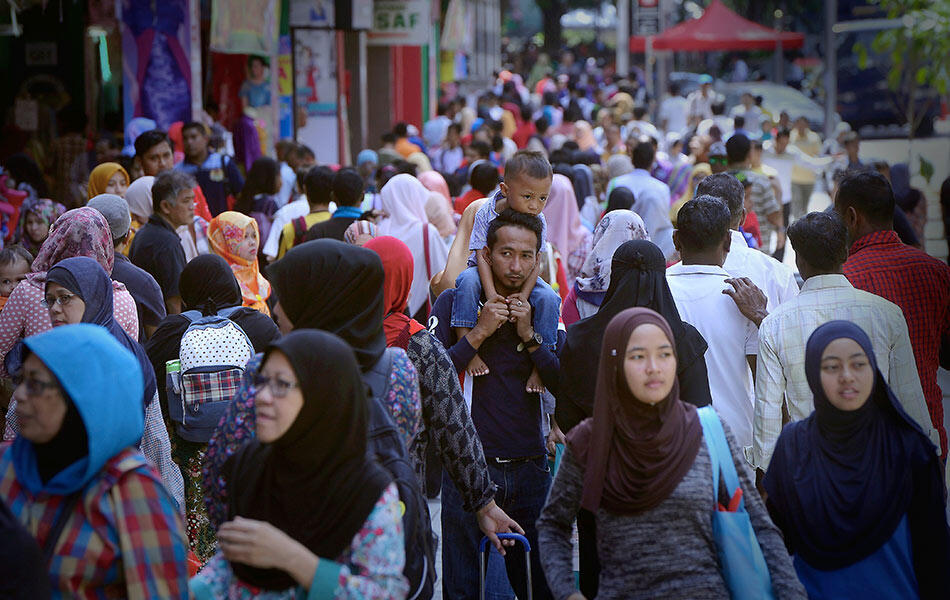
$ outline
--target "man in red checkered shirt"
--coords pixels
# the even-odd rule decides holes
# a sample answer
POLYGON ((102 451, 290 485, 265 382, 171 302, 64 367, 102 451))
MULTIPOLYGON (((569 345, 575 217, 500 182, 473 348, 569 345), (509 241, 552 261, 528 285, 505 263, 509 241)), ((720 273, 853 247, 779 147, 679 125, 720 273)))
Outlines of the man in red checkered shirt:
POLYGON ((852 242, 849 257, 844 264, 844 273, 855 287, 881 296, 899 306, 904 313, 923 391, 934 426, 940 434, 941 455, 947 457, 947 438, 943 423, 942 395, 936 380, 941 342, 950 332, 950 266, 915 248, 902 244, 893 229, 894 196, 887 178, 875 172, 862 171, 846 175, 839 185, 834 204, 835 210, 845 219, 852 242))

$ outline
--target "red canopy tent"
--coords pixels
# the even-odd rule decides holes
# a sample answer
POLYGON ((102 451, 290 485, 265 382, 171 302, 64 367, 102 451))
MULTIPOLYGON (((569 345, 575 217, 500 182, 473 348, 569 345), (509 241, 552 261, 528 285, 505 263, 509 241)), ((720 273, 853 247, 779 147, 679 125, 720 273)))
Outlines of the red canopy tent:
MULTIPOLYGON (((713 0, 700 18, 681 23, 660 34, 652 36, 652 50, 701 51, 744 50, 775 50, 780 40, 783 50, 803 47, 804 35, 799 33, 778 31, 746 19, 729 9, 719 0, 713 0)), ((631 36, 630 41, 630 52, 642 53, 646 51, 647 36, 631 36)))

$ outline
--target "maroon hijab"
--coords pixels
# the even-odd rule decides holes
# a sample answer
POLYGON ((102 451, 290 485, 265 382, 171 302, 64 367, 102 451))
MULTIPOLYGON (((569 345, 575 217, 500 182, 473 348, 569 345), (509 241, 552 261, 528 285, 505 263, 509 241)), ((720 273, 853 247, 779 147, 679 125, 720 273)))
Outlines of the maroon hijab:
POLYGON ((637 307, 621 311, 609 322, 604 335, 599 364, 593 415, 574 428, 568 436, 568 443, 580 463, 586 467, 581 507, 593 512, 601 507, 615 514, 636 514, 655 508, 671 494, 693 464, 703 437, 701 425, 695 407, 680 401, 678 384, 675 380, 669 395, 654 407, 641 402, 632 395, 626 382, 623 368, 626 348, 632 332, 642 324, 654 324, 663 330, 675 350, 674 336, 666 320, 659 314, 649 309, 637 307))

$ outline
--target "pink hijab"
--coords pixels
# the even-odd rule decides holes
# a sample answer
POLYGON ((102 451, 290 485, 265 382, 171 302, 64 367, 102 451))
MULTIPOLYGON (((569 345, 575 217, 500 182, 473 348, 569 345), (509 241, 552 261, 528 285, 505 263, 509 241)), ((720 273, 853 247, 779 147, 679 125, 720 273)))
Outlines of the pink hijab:
POLYGON ((426 171, 418 175, 419 180, 429 191, 437 192, 444 197, 448 207, 452 207, 452 201, 448 185, 442 174, 437 171, 426 171))
POLYGON ((553 174, 551 189, 543 211, 547 227, 547 238, 564 258, 568 258, 578 250, 584 250, 585 257, 590 241, 591 233, 581 222, 573 186, 566 176, 559 174, 553 174))

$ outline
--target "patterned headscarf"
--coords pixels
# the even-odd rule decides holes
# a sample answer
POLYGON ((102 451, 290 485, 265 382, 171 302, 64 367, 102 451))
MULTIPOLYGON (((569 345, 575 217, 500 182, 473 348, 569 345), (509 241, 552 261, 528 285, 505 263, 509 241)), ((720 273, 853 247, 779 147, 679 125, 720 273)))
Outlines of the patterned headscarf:
POLYGON ((252 227, 260 240, 257 223, 254 218, 234 211, 227 211, 220 214, 209 222, 207 234, 211 252, 222 257, 227 261, 240 285, 243 299, 243 305, 258 310, 266 315, 271 315, 265 300, 272 294, 270 284, 260 273, 257 259, 248 260, 236 254, 237 248, 244 240, 248 227, 252 227))
POLYGON ((111 277, 113 267, 114 250, 112 237, 108 222, 97 209, 86 207, 80 207, 66 212, 53 223, 48 236, 40 248, 32 265, 32 271, 25 280, 45 291, 46 272, 53 266, 64 259, 77 256, 85 256, 96 260, 111 277))
POLYGON ((15 236, 16 242, 20 244, 35 256, 39 250, 43 242, 36 243, 26 235, 25 228, 26 219, 28 214, 32 214, 42 219, 50 226, 67 211, 64 206, 49 199, 38 199, 28 198, 21 207, 15 236))
POLYGON ((625 242, 632 240, 650 240, 644 223, 639 215, 629 210, 616 210, 608 213, 600 220, 594 231, 591 251, 588 255, 575 282, 578 292, 597 293, 606 293, 610 283, 611 263, 616 249, 625 242))

